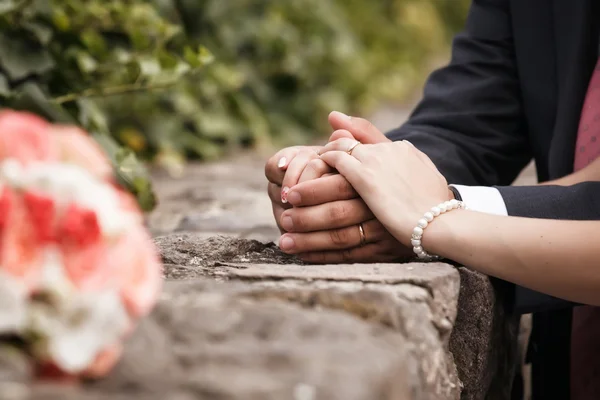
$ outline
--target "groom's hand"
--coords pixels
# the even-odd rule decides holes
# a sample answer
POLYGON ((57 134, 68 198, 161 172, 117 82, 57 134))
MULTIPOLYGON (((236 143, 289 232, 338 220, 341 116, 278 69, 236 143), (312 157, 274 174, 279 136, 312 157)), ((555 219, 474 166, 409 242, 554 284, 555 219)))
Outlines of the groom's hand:
POLYGON ((279 243, 282 250, 290 254, 296 254, 304 261, 320 263, 388 262, 400 259, 405 259, 413 255, 411 251, 398 242, 373 215, 370 210, 343 176, 337 174, 304 182, 297 185, 289 192, 288 201, 293 207, 282 212, 279 221, 281 227, 287 232, 281 238, 279 243), (360 224, 364 233, 364 242, 361 242, 360 224))

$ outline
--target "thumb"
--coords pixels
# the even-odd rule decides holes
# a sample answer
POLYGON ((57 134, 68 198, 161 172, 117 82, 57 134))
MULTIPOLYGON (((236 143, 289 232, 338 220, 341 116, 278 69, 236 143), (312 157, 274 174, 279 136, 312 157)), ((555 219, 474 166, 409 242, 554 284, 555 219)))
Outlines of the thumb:
POLYGON ((331 126, 334 130, 345 130, 349 132, 355 140, 357 140, 364 144, 374 144, 378 143, 389 142, 390 140, 370 122, 368 120, 361 118, 351 117, 339 112, 335 111, 330 114, 328 119, 331 126))

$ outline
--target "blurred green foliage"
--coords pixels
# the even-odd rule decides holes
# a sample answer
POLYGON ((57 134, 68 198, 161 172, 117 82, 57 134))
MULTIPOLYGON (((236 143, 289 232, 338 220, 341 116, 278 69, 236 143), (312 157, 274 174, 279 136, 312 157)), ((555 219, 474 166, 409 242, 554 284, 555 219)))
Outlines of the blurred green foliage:
POLYGON ((464 0, 195 0, 153 0, 164 16, 183 29, 185 42, 193 47, 204 44, 217 60, 203 70, 201 76, 186 78, 173 90, 158 93, 154 96, 123 96, 103 103, 112 118, 114 131, 121 142, 136 148, 146 157, 155 157, 163 164, 174 165, 189 157, 216 158, 228 149, 247 146, 281 145, 299 143, 327 134, 326 116, 332 109, 363 115, 382 102, 403 100, 422 84, 431 57, 446 49, 452 34, 462 25, 469 2, 464 0))
POLYGON ((0 0, 0 101, 2 106, 34 111, 54 121, 78 123, 92 133, 109 152, 122 182, 135 193, 145 209, 153 208, 154 200, 144 168, 134 156, 156 161, 174 171, 188 158, 214 159, 230 148, 298 143, 327 134, 326 116, 332 109, 363 115, 381 102, 403 100, 421 84, 431 57, 446 49, 451 35, 463 24, 469 0, 57 0, 0 0))

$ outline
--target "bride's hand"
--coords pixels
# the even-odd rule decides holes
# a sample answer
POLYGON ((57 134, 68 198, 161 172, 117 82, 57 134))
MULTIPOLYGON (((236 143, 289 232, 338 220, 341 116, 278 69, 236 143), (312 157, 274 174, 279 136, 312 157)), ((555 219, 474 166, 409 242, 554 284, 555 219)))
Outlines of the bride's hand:
POLYGON ((353 139, 343 138, 327 144, 321 151, 321 159, 334 168, 348 180, 377 218, 397 240, 408 246, 413 229, 420 218, 432 207, 449 199, 449 192, 446 179, 442 176, 430 159, 410 143, 405 141, 375 144, 359 144, 353 139), (350 154, 347 152, 355 146, 350 154))

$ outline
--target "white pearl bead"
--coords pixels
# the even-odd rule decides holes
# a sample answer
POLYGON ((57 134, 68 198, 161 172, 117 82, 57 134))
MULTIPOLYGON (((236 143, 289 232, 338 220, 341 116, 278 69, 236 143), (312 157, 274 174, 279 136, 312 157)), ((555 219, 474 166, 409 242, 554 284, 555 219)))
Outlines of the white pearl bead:
POLYGON ((420 246, 415 246, 413 249, 413 251, 417 254, 419 254, 423 253, 423 248, 420 246))
POLYGON ((423 235, 423 229, 417 226, 413 229, 413 233, 414 235, 419 237, 423 235))
POLYGON ((421 244, 421 240, 417 239, 412 239, 411 241, 411 245, 416 246, 420 246, 421 244))
POLYGON ((451 204, 453 209, 457 209, 459 206, 459 201, 455 199, 453 199, 450 201, 450 205, 451 204))
POLYGON ((437 207, 440 209, 441 213, 445 213, 447 210, 445 203, 440 203, 437 207))
POLYGON ((445 203, 444 201, 445 208, 446 206, 447 211, 453 209, 453 207, 450 201, 446 201, 445 203))
POLYGON ((426 258, 429 256, 425 253, 421 253, 417 255, 419 256, 418 257, 422 259, 426 258))
POLYGON ((430 222, 434 219, 434 215, 430 212, 426 212, 424 215, 424 219, 429 222, 430 222))
POLYGON ((421 219, 419 219, 417 225, 422 228, 426 228, 428 225, 428 221, 423 218, 421 219))
POLYGON ((441 212, 440 208, 436 206, 431 209, 431 213, 435 216, 439 216, 441 212))

